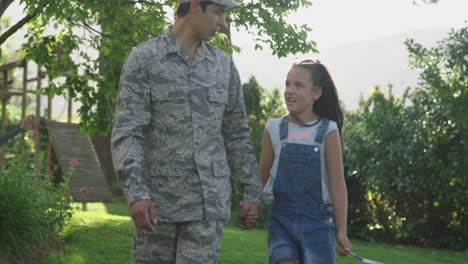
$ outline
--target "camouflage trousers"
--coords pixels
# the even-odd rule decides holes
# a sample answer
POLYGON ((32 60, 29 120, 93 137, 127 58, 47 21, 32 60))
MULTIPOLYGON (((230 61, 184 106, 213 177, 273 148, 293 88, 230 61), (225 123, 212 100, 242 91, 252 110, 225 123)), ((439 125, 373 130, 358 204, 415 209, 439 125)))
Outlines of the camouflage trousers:
POLYGON ((134 235, 132 258, 132 264, 216 264, 222 236, 224 221, 198 221, 174 223, 160 222, 155 226, 155 232, 135 228, 134 235))

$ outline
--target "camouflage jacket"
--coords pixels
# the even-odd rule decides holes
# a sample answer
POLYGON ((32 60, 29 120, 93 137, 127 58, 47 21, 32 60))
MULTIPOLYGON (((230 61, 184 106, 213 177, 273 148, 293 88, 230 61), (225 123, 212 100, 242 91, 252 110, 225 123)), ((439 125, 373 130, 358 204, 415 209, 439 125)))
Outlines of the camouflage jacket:
POLYGON ((157 210, 159 220, 173 222, 198 220, 203 219, 212 220, 227 219, 230 214, 230 203, 231 187, 229 178, 232 173, 240 184, 244 200, 258 201, 261 194, 257 164, 249 138, 249 128, 246 121, 245 105, 238 72, 231 58, 206 42, 200 43, 193 61, 189 61, 188 57, 168 27, 162 35, 139 45, 133 49, 122 71, 112 134, 112 151, 114 166, 121 182, 129 204, 142 199, 152 199, 157 210))

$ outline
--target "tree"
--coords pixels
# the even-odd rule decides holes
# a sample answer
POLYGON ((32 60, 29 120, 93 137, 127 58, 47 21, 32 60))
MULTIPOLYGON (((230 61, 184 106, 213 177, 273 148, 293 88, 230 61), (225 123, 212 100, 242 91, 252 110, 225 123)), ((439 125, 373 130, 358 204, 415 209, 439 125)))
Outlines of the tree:
MULTIPOLYGON (((109 133, 113 114, 113 107, 121 68, 130 49, 138 43, 157 35, 170 23, 173 11, 178 4, 177 0, 162 1, 148 0, 133 1, 129 0, 115 0, 99 1, 59 0, 55 1, 41 0, 21 0, 25 5, 26 18, 1 35, 0 40, 7 39, 10 33, 27 23, 28 27, 27 43, 23 46, 28 58, 46 67, 50 85, 42 91, 47 94, 62 95, 68 94, 82 105, 78 110, 81 117, 80 127, 89 133, 98 131, 104 134, 109 133), (55 36, 45 36, 45 29, 53 26, 56 32, 55 36), (87 50, 98 50, 99 58, 92 58, 87 50), (80 61, 72 60, 79 54, 80 61), (63 82, 61 76, 66 76, 63 82)), ((282 57, 292 53, 316 51, 316 43, 308 39, 307 34, 311 29, 305 25, 299 26, 286 23, 284 17, 300 8, 312 5, 309 0, 269 0, 255 1, 241 0, 243 8, 231 10, 228 15, 228 21, 233 28, 246 29, 255 36, 257 49, 270 47, 274 55, 282 57)), ((230 53, 237 50, 225 35, 219 35, 212 43, 230 53)), ((0 16, 13 1, 1 0, 0 5, 0 16)))
POLYGON ((288 112, 284 104, 283 97, 277 88, 270 90, 268 90, 261 86, 254 76, 251 76, 248 82, 244 83, 242 87, 245 99, 246 109, 248 116, 248 123, 250 127, 250 136, 252 145, 258 161, 259 160, 261 151, 261 144, 264 126, 269 119, 279 117, 284 115, 288 112))
POLYGON ((426 48, 412 40, 406 42, 410 57, 410 65, 420 71, 419 84, 417 88, 407 90, 402 98, 396 98, 390 91, 387 96, 377 88, 367 100, 362 100, 359 109, 354 113, 348 114, 345 131, 345 146, 348 186, 353 195, 350 199, 350 213, 351 227, 358 225, 362 227, 353 234, 366 238, 372 237, 429 246, 448 247, 455 249, 466 249, 468 229, 468 202, 466 192, 468 188, 468 137, 468 26, 452 32, 435 47, 426 48))
MULTIPOLYGON (((113 116, 114 101, 117 91, 121 68, 131 48, 141 42, 160 34, 170 22, 179 0, 108 0, 104 1, 90 0, 86 1, 78 0, 21 0, 25 7, 25 20, 5 32, 13 32, 26 23, 28 27, 27 42, 23 46, 27 59, 31 59, 46 68, 49 85, 40 91, 49 95, 68 95, 75 101, 79 101, 81 105, 78 111, 81 118, 80 128, 89 134, 94 135, 93 141, 109 180, 113 178, 107 171, 113 171, 110 160, 108 136, 103 138, 96 134, 106 135, 110 132, 113 116), (46 28, 55 28, 55 35, 45 36, 46 28), (92 51, 97 51, 97 57, 92 55, 92 51)), ((281 57, 291 53, 316 51, 316 44, 307 38, 308 27, 292 25, 285 22, 284 17, 302 7, 311 6, 310 0, 263 0, 259 1, 241 0, 243 8, 230 10, 227 20, 230 26, 239 29, 246 29, 254 35, 257 41, 256 48, 269 47, 275 55, 281 57)), ((229 38, 224 34, 219 34, 211 43, 230 54, 239 49, 232 45, 229 38)), ((9 0, 0 0, 0 16, 13 1, 9 0)), ((3 33, 3 39, 8 38, 9 34, 3 33)))

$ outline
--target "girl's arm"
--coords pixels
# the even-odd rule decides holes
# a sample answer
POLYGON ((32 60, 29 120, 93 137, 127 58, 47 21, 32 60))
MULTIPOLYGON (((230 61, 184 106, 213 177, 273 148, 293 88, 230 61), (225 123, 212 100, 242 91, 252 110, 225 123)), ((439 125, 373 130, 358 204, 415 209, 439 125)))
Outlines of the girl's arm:
POLYGON ((347 236, 347 209, 348 205, 346 184, 344 178, 344 177, 341 142, 339 134, 337 130, 334 130, 327 135, 325 142, 325 153, 327 172, 329 179, 329 183, 335 218, 336 228, 336 233, 338 245, 337 249, 340 254, 345 255, 351 251, 351 245, 347 236))
POLYGON ((259 174, 262 185, 263 186, 265 186, 267 182, 270 175, 270 171, 273 163, 274 158, 274 154, 270 136, 269 133, 265 127, 263 134, 262 144, 261 149, 261 155, 259 167, 259 174))

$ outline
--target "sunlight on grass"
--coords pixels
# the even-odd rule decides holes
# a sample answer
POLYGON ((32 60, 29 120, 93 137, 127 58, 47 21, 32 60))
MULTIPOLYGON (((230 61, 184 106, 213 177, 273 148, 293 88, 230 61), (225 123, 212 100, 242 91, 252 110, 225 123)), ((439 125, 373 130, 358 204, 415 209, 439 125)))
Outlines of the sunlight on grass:
POLYGON ((251 264, 264 263, 268 263, 267 251, 267 247, 266 243, 267 239, 267 233, 262 230, 241 230, 240 228, 226 227, 224 230, 223 239, 219 259, 219 263, 231 264, 240 263, 251 264))
MULTIPOLYGON (((88 203, 87 207, 88 211, 77 211, 70 222, 61 234, 65 241, 65 247, 62 252, 49 256, 46 263, 50 264, 55 263, 71 263, 75 264, 88 263, 129 263, 130 257, 131 241, 133 230, 130 217, 126 216, 110 214, 107 211, 106 206, 102 203, 88 203)), ((72 205, 81 209, 81 204, 77 203, 72 205)))
MULTIPOLYGON (((87 202, 87 208, 86 212, 97 212, 101 213, 102 212, 107 213, 107 210, 105 204, 103 203, 87 202)), ((82 209, 82 203, 81 203, 75 202, 77 203, 72 203, 72 206, 76 208, 81 211, 82 209)))
MULTIPOLYGON (((48 257, 46 264, 99 264, 118 263, 126 264, 130 262, 131 245, 133 230, 131 219, 128 215, 128 206, 124 203, 87 203, 87 211, 78 210, 62 232, 65 245, 63 250, 48 257)), ((424 249, 407 246, 389 245, 381 243, 372 243, 353 240, 353 251, 367 258, 382 262, 386 264, 401 264, 405 263, 418 264, 467 264, 468 253, 429 249, 424 249)), ((237 227, 225 227, 218 264, 260 264, 268 262, 267 251, 267 230, 252 230, 244 231, 237 227)), ((351 257, 337 257, 337 264, 356 264, 360 262, 351 257)), ((81 208, 81 204, 76 202, 75 207, 81 208)))

